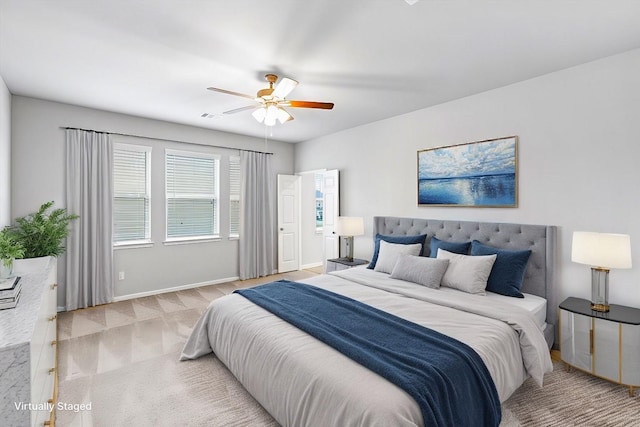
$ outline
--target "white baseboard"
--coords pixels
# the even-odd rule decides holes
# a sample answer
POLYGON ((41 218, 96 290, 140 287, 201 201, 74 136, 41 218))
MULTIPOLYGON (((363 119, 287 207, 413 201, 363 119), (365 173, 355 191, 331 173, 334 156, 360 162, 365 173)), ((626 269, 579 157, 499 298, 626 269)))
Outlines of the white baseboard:
POLYGON ((155 290, 149 291, 126 295, 118 296, 114 297, 113 302, 117 302, 122 301, 155 295, 200 287, 205 286, 213 285, 239 280, 239 277, 229 277, 231 278, 217 279, 217 280, 188 284, 174 287, 155 290))

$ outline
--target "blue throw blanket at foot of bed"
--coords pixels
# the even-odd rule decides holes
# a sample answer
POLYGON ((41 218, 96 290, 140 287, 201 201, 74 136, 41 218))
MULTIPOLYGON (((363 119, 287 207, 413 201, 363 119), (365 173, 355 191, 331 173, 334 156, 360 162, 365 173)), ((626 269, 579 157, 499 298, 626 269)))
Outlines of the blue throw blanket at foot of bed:
POLYGON ((415 399, 422 411, 425 426, 498 426, 501 419, 501 409, 498 394, 490 374, 479 355, 469 346, 452 338, 357 301, 314 286, 283 280, 252 288, 234 291, 307 333, 341 352, 355 361, 400 387, 415 399))

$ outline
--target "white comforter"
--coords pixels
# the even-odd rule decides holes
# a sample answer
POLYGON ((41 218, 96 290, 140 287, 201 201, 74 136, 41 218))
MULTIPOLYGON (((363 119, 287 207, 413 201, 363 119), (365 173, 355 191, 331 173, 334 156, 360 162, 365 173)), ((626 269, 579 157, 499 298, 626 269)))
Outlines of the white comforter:
MULTIPOLYGON (((197 323, 183 350, 181 360, 196 358, 213 351, 263 407, 267 409, 278 422, 286 426, 389 426, 422 426, 422 416, 416 402, 401 389, 326 345, 237 294, 232 294, 214 301, 197 323)), ((546 341, 532 314, 517 307, 494 302, 488 305, 486 298, 444 288, 435 290, 407 282, 391 279, 388 275, 361 268, 353 268, 307 279, 303 282, 347 296, 448 335, 468 344, 480 355, 490 372, 502 401, 506 400, 530 374, 540 386, 544 373, 552 371, 552 366, 546 341)))

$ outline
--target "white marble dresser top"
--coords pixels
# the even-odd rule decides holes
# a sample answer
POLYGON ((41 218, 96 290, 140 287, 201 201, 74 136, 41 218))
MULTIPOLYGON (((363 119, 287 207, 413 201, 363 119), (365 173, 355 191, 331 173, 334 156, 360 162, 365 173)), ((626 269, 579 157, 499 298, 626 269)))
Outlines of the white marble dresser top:
POLYGON ((33 334, 43 296, 42 286, 47 284, 48 265, 56 260, 51 257, 39 258, 15 261, 15 274, 21 277, 21 283, 22 289, 19 301, 15 308, 0 310, 0 351, 24 344, 29 342, 33 334))

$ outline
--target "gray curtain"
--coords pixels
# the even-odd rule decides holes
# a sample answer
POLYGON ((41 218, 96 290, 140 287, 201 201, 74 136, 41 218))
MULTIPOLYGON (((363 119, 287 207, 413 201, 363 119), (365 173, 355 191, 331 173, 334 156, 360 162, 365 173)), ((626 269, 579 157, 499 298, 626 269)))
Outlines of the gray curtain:
POLYGON ((275 181, 271 165, 271 155, 262 153, 241 151, 241 165, 242 177, 241 192, 239 256, 239 275, 242 280, 269 275, 275 272, 276 249, 275 244, 275 212, 274 205, 275 181))
POLYGON ((110 134, 71 129, 67 129, 66 134, 66 196, 68 212, 79 215, 79 219, 71 222, 71 232, 67 240, 66 269, 66 310, 73 310, 113 302, 113 272, 112 229, 113 191, 112 176, 113 154, 110 134))

